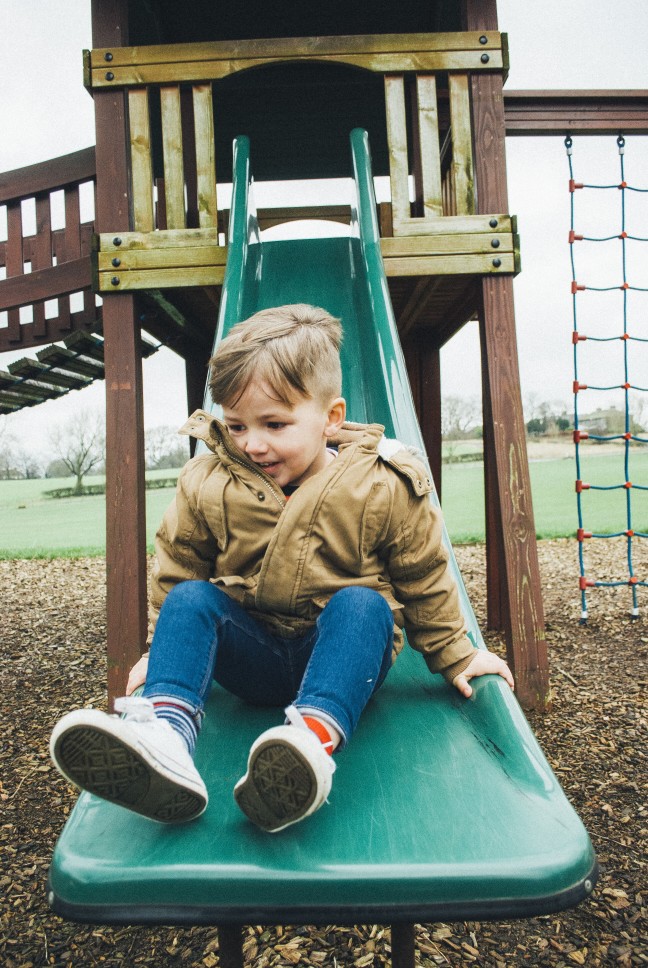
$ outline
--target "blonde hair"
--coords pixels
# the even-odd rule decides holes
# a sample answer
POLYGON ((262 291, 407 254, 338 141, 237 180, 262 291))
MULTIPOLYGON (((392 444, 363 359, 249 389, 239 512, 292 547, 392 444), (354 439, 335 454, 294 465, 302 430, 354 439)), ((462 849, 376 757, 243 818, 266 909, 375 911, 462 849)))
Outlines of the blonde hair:
POLYGON ((339 352, 342 339, 341 322, 325 310, 305 304, 295 304, 266 309, 235 325, 219 345, 209 363, 209 386, 212 398, 216 404, 234 405, 253 381, 267 383, 283 403, 292 405, 298 395, 327 404, 341 393, 341 369, 339 352))

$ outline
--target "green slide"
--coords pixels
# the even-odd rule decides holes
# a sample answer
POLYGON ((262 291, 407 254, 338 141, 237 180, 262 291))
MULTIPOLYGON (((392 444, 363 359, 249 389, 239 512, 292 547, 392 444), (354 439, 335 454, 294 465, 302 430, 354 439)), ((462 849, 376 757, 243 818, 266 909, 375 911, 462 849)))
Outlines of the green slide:
MULTIPOLYGON (((247 706, 215 686, 195 758, 211 794, 208 811, 192 824, 167 828, 83 793, 56 846, 49 878, 49 904, 62 916, 91 922, 221 924, 385 923, 501 919, 539 915, 572 906, 588 896, 596 880, 596 860, 586 831, 561 789, 510 690, 497 676, 480 678, 469 701, 428 671, 420 656, 407 648, 364 714, 352 743, 340 754, 329 803, 310 819, 271 836, 251 825, 235 806, 231 790, 245 769, 248 748, 260 732, 281 719, 277 710, 247 706)), ((344 390, 352 420, 384 423, 388 436, 422 447, 381 261, 367 135, 358 129, 351 134, 356 196, 349 237, 282 241, 260 241, 252 200, 248 140, 240 137, 235 146, 235 178, 230 226, 230 249, 217 340, 237 321, 264 307, 293 302, 316 303, 342 318, 344 327, 344 390)), ((470 635, 478 646, 484 645, 453 558, 470 635)))

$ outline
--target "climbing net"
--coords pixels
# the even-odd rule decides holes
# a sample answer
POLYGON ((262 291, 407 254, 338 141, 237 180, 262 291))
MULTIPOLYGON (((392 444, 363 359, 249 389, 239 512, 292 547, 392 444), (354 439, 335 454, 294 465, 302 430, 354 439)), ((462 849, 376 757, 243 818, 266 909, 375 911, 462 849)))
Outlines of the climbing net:
MULTIPOLYGON (((620 170, 619 180, 613 184, 585 184, 574 180, 572 137, 565 138, 570 177, 569 185, 571 217, 569 237, 572 276, 571 287, 573 311, 574 417, 573 437, 575 448, 581 607, 581 624, 587 621, 587 590, 596 587, 629 586, 632 598, 631 617, 638 617, 638 588, 648 584, 635 573, 633 555, 635 539, 648 538, 648 533, 635 529, 635 525, 646 527, 647 515, 636 508, 639 492, 648 490, 648 485, 633 478, 637 454, 648 438, 633 416, 633 401, 640 415, 643 408, 638 402, 648 390, 648 367, 636 365, 642 344, 648 344, 648 313, 635 294, 648 293, 648 287, 636 284, 642 281, 631 243, 648 242, 648 238, 629 232, 628 211, 629 200, 640 197, 630 193, 648 193, 648 189, 635 187, 626 182, 624 162, 626 140, 620 135, 617 139, 620 170), (586 574, 584 545, 590 539, 605 539, 625 537, 627 576, 619 580, 602 580, 586 574), (583 441, 622 441, 623 467, 622 479, 609 483, 587 483, 583 480, 582 465, 584 457, 583 441), (589 190, 614 193, 616 197, 605 201, 619 228, 611 235, 589 235, 576 232, 577 218, 587 221, 586 207, 581 202, 589 190), (619 530, 601 531, 585 530, 585 491, 624 491, 612 522, 619 530), (621 398, 617 426, 584 414, 583 391, 601 391, 621 398), (606 386, 583 382, 580 373, 587 342, 593 345, 588 354, 588 367, 601 370, 606 386), (602 259, 593 257, 594 247, 580 243, 610 243, 602 259), (610 285, 598 286, 583 283, 590 274, 599 282, 611 273, 610 285), (606 379, 614 367, 618 368, 620 381, 608 385, 606 379), (640 315, 645 335, 641 337, 640 315)), ((587 512, 592 515, 592 504, 587 502, 587 512)))

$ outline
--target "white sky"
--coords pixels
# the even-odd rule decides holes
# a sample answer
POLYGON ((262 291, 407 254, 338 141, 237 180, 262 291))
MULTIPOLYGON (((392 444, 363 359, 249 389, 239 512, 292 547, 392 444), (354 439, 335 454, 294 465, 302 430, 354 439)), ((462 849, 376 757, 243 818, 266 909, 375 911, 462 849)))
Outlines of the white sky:
MULTIPOLYGON (((0 7, 0 172, 72 152, 95 143, 92 99, 82 87, 82 49, 91 46, 89 0, 2 0, 0 7)), ((569 217, 568 170, 562 136, 545 138, 507 140, 510 213, 518 215, 523 271, 515 282, 516 315, 523 398, 564 401, 571 408, 572 364, 569 248, 567 244, 569 217)), ((648 89, 645 54, 648 43, 648 10, 644 0, 617 0, 611 18, 609 0, 546 0, 541 4, 523 0, 498 0, 500 30, 509 33, 511 69, 506 89, 648 89)), ((144 363, 146 424, 180 425, 185 418, 184 365, 172 352, 163 350, 144 363)), ((8 424, 30 449, 48 450, 48 428, 82 408, 102 407, 104 390, 103 383, 8 417, 8 424)), ((475 324, 468 324, 443 351, 442 392, 447 395, 480 396, 479 351, 475 324)), ((606 184, 618 181, 619 161, 615 138, 577 138, 573 141, 576 180, 606 184)), ((596 193, 595 206, 584 203, 579 211, 592 235, 610 235, 619 230, 619 193, 596 193)), ((629 135, 626 140, 626 178, 629 184, 648 188, 648 138, 629 135)), ((620 268, 619 247, 600 246, 592 269, 591 285, 614 285, 620 268)), ((628 192, 628 214, 637 235, 648 236, 648 196, 628 192)), ((609 367, 617 349, 611 349, 604 367, 589 355, 587 379, 597 385, 621 382, 609 367)), ((648 357, 636 350, 632 383, 648 386, 648 357)), ((632 256, 631 267, 638 272, 634 284, 648 287, 648 259, 632 256)), ((615 332, 618 328, 618 303, 606 295, 587 311, 616 314, 615 332)), ((637 295, 633 305, 646 330, 648 293, 637 295)), ((2 354, 0 368, 26 353, 2 354)), ((592 407, 606 403, 591 392, 592 407)), ((586 272, 583 247, 576 252, 586 272)))

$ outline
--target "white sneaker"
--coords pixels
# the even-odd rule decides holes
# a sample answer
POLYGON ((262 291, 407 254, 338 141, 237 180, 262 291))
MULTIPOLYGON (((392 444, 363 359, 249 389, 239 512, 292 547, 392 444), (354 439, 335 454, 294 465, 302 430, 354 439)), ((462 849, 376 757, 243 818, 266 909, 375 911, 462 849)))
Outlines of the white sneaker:
POLYGON ((283 725, 271 728, 261 734, 251 747, 246 775, 239 780, 234 789, 234 796, 239 807, 253 823, 269 832, 278 832, 314 813, 326 800, 330 791, 335 764, 314 732, 307 727, 298 711, 290 706, 285 712, 293 725, 283 725))
POLYGON ((208 801, 207 790, 182 739, 169 723, 156 717, 152 703, 142 697, 125 697, 115 701, 115 709, 125 714, 123 718, 92 709, 77 710, 66 715, 57 723, 50 740, 50 753, 56 767, 70 782, 82 789, 156 821, 167 823, 188 821, 200 815, 206 808, 208 801))

